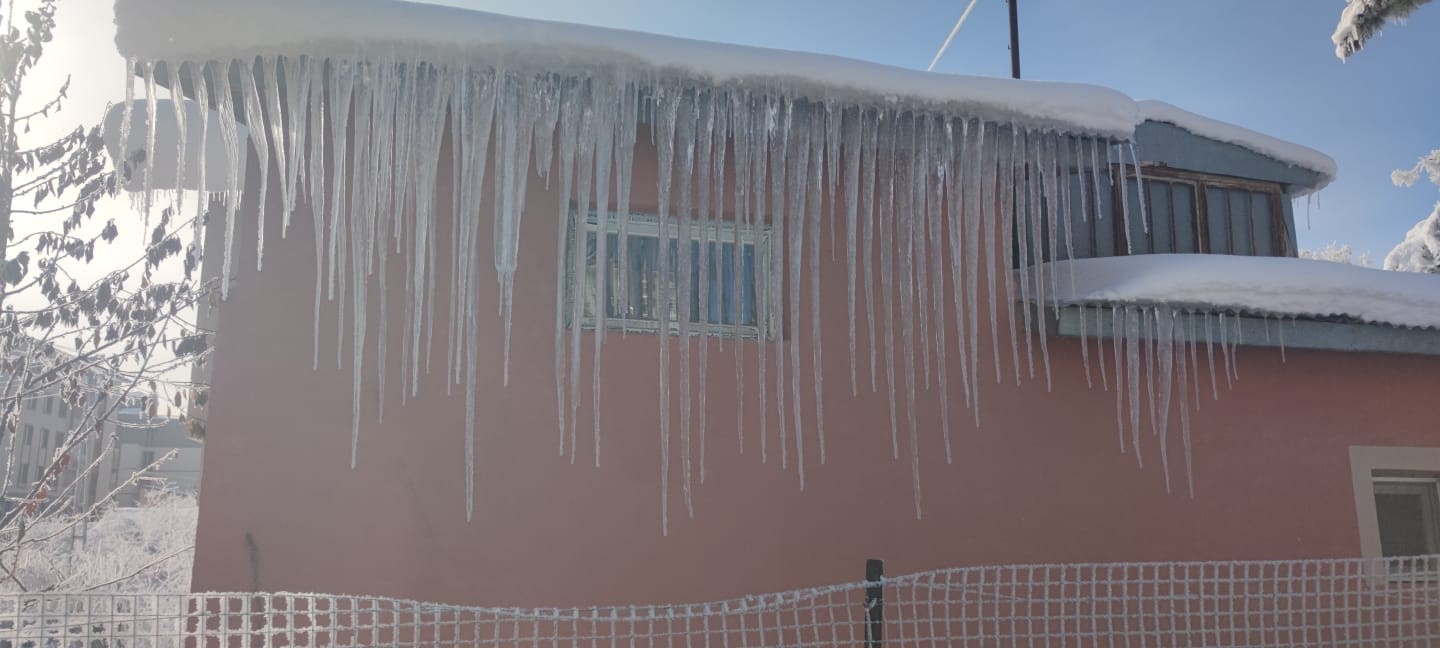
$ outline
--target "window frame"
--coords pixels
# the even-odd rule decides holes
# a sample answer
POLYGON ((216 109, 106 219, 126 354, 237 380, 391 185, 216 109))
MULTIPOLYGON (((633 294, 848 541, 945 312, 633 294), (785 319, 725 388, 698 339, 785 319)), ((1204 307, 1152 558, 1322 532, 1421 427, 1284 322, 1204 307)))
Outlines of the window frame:
MULTIPOLYGON (((1246 191, 1265 194, 1269 197, 1271 218, 1271 243, 1274 255, 1243 255, 1248 256, 1292 257, 1297 255, 1290 243, 1289 229, 1285 216, 1282 185, 1270 182, 1183 170, 1153 163, 1142 163, 1139 174, 1145 180, 1155 179, 1174 184, 1186 184, 1192 187, 1195 203, 1196 244, 1200 254, 1215 254, 1210 238, 1208 188, 1246 191)), ((1131 245, 1122 210, 1127 198, 1122 198, 1121 192, 1128 191, 1128 182, 1138 177, 1132 165, 1112 165, 1112 177, 1117 179, 1112 185, 1113 224, 1115 240, 1115 256, 1130 256, 1131 245)), ((1148 206, 1149 194, 1142 182, 1139 194, 1148 206)), ((1154 226, 1147 233, 1151 240, 1147 249, 1153 250, 1154 226)), ((1227 247, 1227 254, 1234 254, 1235 245, 1233 239, 1227 247)), ((1174 229, 1172 225, 1171 232, 1173 250, 1174 229)), ((1233 219, 1226 204, 1227 217, 1233 219)), ((1252 224, 1252 240, 1256 238, 1252 224)))
MULTIPOLYGON (((741 245, 752 245, 755 251, 755 270, 756 324, 689 322, 690 336, 706 335, 733 339, 738 329, 740 339, 774 341, 777 330, 778 296, 770 294, 774 261, 778 256, 779 240, 768 223, 743 224, 727 219, 712 219, 710 224, 718 230, 714 240, 717 245, 735 242, 735 232, 739 232, 741 245)), ((571 293, 575 271, 573 247, 579 243, 579 232, 599 231, 598 211, 591 209, 582 220, 572 204, 569 218, 565 265, 566 279, 564 311, 567 326, 572 326, 572 304, 577 295, 571 293)), ((658 214, 630 211, 627 236, 660 239, 660 231, 658 214)), ((606 316, 606 330, 630 333, 657 334, 660 323, 655 320, 606 316)), ((669 239, 680 241, 678 219, 671 215, 666 234, 669 239)), ((595 315, 581 315, 581 330, 595 331, 598 326, 595 315)), ((620 230, 619 220, 613 212, 606 226, 606 234, 618 234, 620 230)), ((670 334, 678 336, 680 329, 678 318, 669 320, 670 334)), ((700 242, 699 236, 692 236, 691 241, 700 242)), ((693 222, 691 228, 700 229, 693 222)))

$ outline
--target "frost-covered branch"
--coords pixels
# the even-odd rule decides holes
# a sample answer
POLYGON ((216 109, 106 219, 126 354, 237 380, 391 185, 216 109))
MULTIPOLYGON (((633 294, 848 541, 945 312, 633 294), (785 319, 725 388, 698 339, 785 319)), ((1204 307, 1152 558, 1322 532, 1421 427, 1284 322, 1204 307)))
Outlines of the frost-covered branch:
POLYGON ((1387 23, 1402 21, 1416 9, 1430 1, 1428 0, 1349 0, 1332 35, 1332 40, 1336 47, 1336 56, 1343 60, 1359 51, 1369 39, 1382 30, 1387 23))

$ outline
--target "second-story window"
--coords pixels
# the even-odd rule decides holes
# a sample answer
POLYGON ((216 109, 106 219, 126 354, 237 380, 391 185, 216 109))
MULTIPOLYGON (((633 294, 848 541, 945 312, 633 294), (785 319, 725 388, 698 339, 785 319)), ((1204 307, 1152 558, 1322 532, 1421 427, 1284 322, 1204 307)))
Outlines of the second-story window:
POLYGON ((1292 256, 1280 189, 1276 184, 1154 167, 1144 169, 1144 198, 1132 175, 1126 184, 1129 194, 1124 201, 1116 200, 1116 213, 1128 204, 1130 212, 1128 228, 1122 218, 1115 219, 1117 254, 1186 253, 1227 254, 1249 256, 1292 256), (1142 219, 1139 207, 1143 199, 1147 219, 1142 219))
MULTIPOLYGON (((695 333, 730 336, 737 330, 745 337, 769 337, 773 298, 768 295, 771 237, 768 228, 757 226, 748 227, 728 222, 712 222, 708 233, 697 223, 692 226, 688 242, 690 255, 688 303, 681 304, 682 243, 677 222, 672 218, 662 244, 667 246, 666 268, 660 267, 662 238, 656 217, 637 213, 629 218, 626 250, 622 259, 619 240, 620 224, 612 217, 606 228, 606 295, 604 304, 607 328, 633 331, 652 332, 658 331, 664 285, 670 296, 669 320, 671 331, 677 331, 680 316, 688 317, 695 333), (622 267, 627 290, 621 292, 622 267), (706 307, 702 309, 702 291, 706 307)), ((585 276, 581 282, 582 326, 593 329, 597 320, 596 276, 599 271, 599 223, 594 214, 582 220, 585 276)), ((574 273, 574 253, 567 255, 567 272, 574 273)), ((568 305, 574 296, 566 294, 568 305)))

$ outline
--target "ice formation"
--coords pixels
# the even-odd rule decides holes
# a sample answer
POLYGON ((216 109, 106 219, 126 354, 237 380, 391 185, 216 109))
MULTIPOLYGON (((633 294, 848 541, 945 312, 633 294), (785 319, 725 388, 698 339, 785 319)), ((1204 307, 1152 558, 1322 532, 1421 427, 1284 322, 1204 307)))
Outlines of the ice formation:
MULTIPOLYGON (((223 254, 229 272, 245 150, 240 122, 267 125, 247 131, 259 162, 278 169, 281 212, 286 227, 297 202, 309 203, 315 230, 315 365, 327 344, 318 324, 323 301, 334 301, 340 313, 336 360, 349 355, 354 387, 352 463, 358 450, 362 378, 373 361, 382 377, 395 361, 402 395, 414 397, 422 372, 441 371, 465 395, 468 517, 473 510, 477 375, 486 370, 508 374, 513 293, 520 254, 542 254, 549 246, 519 240, 531 176, 560 193, 555 265, 554 369, 560 453, 576 458, 584 347, 591 344, 594 462, 601 462, 603 307, 593 333, 582 334, 582 282, 593 281, 597 304, 605 303, 609 263, 587 276, 584 245, 566 243, 575 219, 593 217, 603 233, 613 220, 621 255, 630 243, 629 208, 637 137, 652 137, 658 153, 659 239, 710 240, 728 202, 738 224, 769 223, 775 264, 759 299, 775 306, 774 322, 756 341, 736 327, 716 344, 734 344, 742 407, 759 409, 750 444, 795 470, 803 488, 808 464, 827 457, 820 335, 822 230, 844 240, 848 322, 826 330, 849 333, 849 390, 886 390, 893 453, 898 460, 903 437, 912 467, 916 514, 921 515, 917 394, 935 383, 943 396, 958 376, 963 403, 981 418, 982 359, 990 358, 999 382, 1006 347, 1016 380, 1036 377, 1036 349, 1046 383, 1051 379, 1044 320, 1026 307, 1019 327, 1010 311, 1015 300, 1050 305, 1070 282, 1036 261, 1058 257, 1071 238, 1068 209, 1095 200, 1094 218, 1111 164, 1132 165, 1136 104, 1115 92, 1091 87, 932 75, 819 56, 731 47, 377 0, 227 3, 211 0, 120 0, 118 45, 143 77, 153 115, 156 69, 188 79, 204 109, 206 89, 237 83, 238 101, 214 101, 229 164, 221 194, 230 205, 223 254), (504 367, 478 365, 476 321, 498 309, 504 323, 504 367), (380 335, 372 350, 367 300, 373 282, 380 286, 380 335), (387 296, 380 280, 392 262, 404 268, 406 292, 387 296), (397 362, 385 347, 386 330, 397 323, 405 331, 397 362), (480 284, 492 275, 499 284, 499 304, 481 300, 480 284), (442 171, 454 174, 450 196, 433 192, 442 171), (441 222, 437 202, 446 200, 457 218, 441 222), (225 25, 198 34, 171 25, 225 25), (487 220, 494 246, 480 250, 487 220), (439 160, 447 132, 451 160, 439 160), (767 429, 772 407, 779 429, 767 429), (862 315, 867 339, 857 340, 862 315)), ((1100 341, 1102 384, 1115 388, 1122 435, 1139 460, 1142 409, 1159 438, 1165 474, 1169 411, 1178 402, 1186 440, 1196 341, 1168 305, 1136 305, 1090 311, 1095 329, 1119 331, 1108 376, 1100 341)), ((671 291, 660 271, 658 399, 663 523, 668 529, 672 441, 679 442, 681 492, 690 511, 693 481, 704 480, 706 385, 709 340, 685 314, 670 322, 670 298, 689 309, 692 266, 709 273, 710 245, 678 245, 679 284, 671 291), (671 407, 679 407, 678 430, 671 429, 671 407), (672 362, 681 378, 671 389, 672 362)), ((951 403, 943 397, 941 436, 950 458, 951 403)), ((1221 338, 1228 376, 1233 343, 1221 338)), ((669 265, 670 246, 659 245, 660 268, 669 265)), ((606 259, 607 236, 597 236, 598 258, 606 259)))

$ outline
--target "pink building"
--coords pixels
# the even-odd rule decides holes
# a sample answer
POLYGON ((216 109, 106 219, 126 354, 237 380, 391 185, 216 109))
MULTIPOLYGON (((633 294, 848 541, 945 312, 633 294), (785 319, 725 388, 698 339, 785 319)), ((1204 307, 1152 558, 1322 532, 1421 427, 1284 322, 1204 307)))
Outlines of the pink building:
MULTIPOLYGON (((242 162, 207 229, 210 276, 227 276, 228 296, 218 308, 194 584, 196 591, 322 591, 477 605, 554 607, 707 601, 858 579, 865 558, 884 558, 889 574, 1003 564, 1324 559, 1438 554, 1440 287, 1434 279, 1297 259, 1292 200, 1322 188, 1336 173, 1329 157, 1293 144, 1100 88, 926 74, 821 56, 716 45, 395 2, 320 3, 121 0, 118 44, 142 76, 217 111, 221 142, 242 162)), ((144 147, 147 127, 137 120, 125 148, 144 147)))

